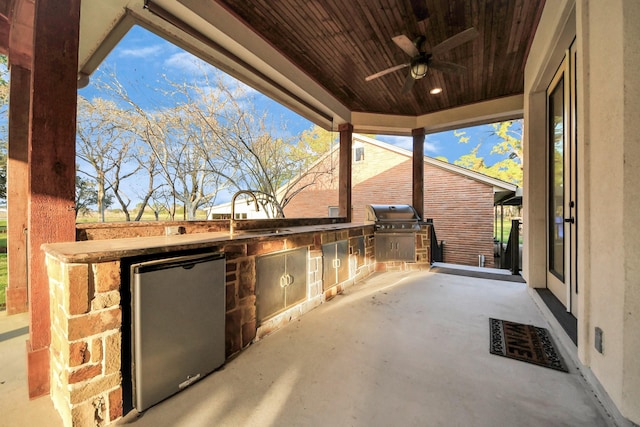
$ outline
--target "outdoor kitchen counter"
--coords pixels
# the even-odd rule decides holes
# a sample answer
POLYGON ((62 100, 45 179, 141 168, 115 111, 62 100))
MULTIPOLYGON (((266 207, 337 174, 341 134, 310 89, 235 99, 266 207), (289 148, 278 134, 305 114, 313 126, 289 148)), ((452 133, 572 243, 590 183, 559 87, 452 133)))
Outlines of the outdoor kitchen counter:
POLYGON ((220 246, 221 251, 224 245, 234 241, 261 240, 282 240, 290 236, 307 233, 324 233, 361 228, 373 225, 361 223, 341 223, 339 224, 326 224, 309 226, 269 227, 268 229, 238 230, 232 237, 228 231, 223 231, 162 236, 139 237, 42 244, 41 248, 48 254, 65 263, 89 263, 113 261, 133 256, 162 254, 176 251, 209 248, 220 246))
MULTIPOLYGON (((296 223, 294 219, 278 221, 238 221, 239 230, 231 237, 227 221, 192 223, 151 224, 145 229, 146 224, 98 225, 96 234, 86 226, 78 226, 77 230, 86 231, 87 239, 74 242, 44 244, 49 287, 50 343, 43 356, 49 359, 51 399, 67 425, 104 425, 104 420, 117 421, 134 407, 132 368, 132 310, 131 265, 140 262, 164 259, 187 253, 225 253, 225 280, 212 279, 211 285, 224 291, 224 344, 226 360, 320 305, 376 271, 429 268, 429 228, 416 234, 416 262, 409 263, 398 261, 379 263, 375 260, 374 223, 321 223, 334 220, 325 218, 313 223, 296 223), (287 299, 281 284, 284 277, 291 280, 285 287, 295 282, 305 287, 298 298, 287 299), (284 274, 275 280, 257 270, 284 274), (258 311, 278 295, 269 312, 258 311), (348 274, 341 276, 340 265, 348 265, 348 274), (178 231, 184 233, 166 236, 161 234, 178 231), (77 419, 88 421, 84 423, 73 423, 77 419), (150 232, 156 235, 140 235, 150 232)), ((185 309, 185 299, 167 302, 180 311, 185 309)))

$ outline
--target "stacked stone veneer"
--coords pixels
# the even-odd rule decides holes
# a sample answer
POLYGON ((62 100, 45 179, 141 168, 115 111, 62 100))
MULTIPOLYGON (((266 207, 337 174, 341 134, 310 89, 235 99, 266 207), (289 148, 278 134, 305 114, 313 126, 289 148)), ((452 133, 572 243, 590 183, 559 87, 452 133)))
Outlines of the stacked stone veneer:
POLYGON ((377 262, 375 266, 375 271, 393 271, 416 270, 422 270, 429 269, 431 265, 431 231, 432 229, 430 224, 421 224, 420 229, 416 234, 415 240, 416 254, 416 262, 395 261, 377 262))
MULTIPOLYGON (((226 257, 226 357, 234 355, 254 341, 279 328, 340 292, 349 284, 367 276, 374 270, 374 241, 372 235, 363 234, 363 228, 327 232, 295 234, 281 239, 250 239, 229 241, 223 247, 226 257), (256 318, 255 273, 255 258, 261 255, 306 246, 309 250, 307 300, 257 325, 256 318), (349 239, 351 272, 349 280, 323 292, 322 279, 322 244, 349 239), (365 239, 365 255, 360 260, 354 249, 358 238, 365 239)), ((50 283, 51 344, 50 348, 51 370, 51 397, 66 426, 104 426, 119 420, 123 415, 123 400, 121 354, 122 349, 121 266, 120 260, 94 263, 68 263, 48 254, 46 260, 50 283)))
POLYGON ((92 264, 66 264, 48 255, 46 260, 50 284, 51 343, 50 348, 51 372, 51 397, 66 426, 103 426, 122 417, 121 361, 121 337, 122 311, 120 307, 120 262, 111 262, 92 264))

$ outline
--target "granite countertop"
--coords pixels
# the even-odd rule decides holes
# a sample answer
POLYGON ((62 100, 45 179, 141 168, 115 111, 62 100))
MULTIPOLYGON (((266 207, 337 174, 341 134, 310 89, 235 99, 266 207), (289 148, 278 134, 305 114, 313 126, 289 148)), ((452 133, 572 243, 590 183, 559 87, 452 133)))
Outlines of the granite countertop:
POLYGON ((102 240, 93 240, 43 244, 40 248, 49 255, 67 263, 106 262, 134 256, 158 254, 192 249, 209 248, 226 244, 233 241, 276 239, 282 239, 295 234, 337 231, 354 228, 359 228, 370 224, 356 223, 341 223, 339 224, 326 224, 310 226, 300 226, 247 230, 239 230, 232 236, 228 231, 144 237, 125 238, 102 240))

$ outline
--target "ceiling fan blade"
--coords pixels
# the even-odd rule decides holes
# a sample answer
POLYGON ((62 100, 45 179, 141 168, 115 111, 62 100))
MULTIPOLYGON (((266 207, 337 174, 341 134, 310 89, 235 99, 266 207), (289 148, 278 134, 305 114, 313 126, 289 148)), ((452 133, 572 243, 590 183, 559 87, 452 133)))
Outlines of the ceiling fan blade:
POLYGON ((478 31, 473 27, 471 27, 445 40, 433 48, 431 54, 436 55, 443 53, 460 45, 473 40, 479 35, 478 31))
POLYGON ((450 73, 461 74, 465 72, 467 68, 464 66, 457 64, 443 61, 431 60, 428 65, 431 68, 444 72, 450 73))
POLYGON ((429 12, 427 8, 426 0, 411 0, 411 5, 412 9, 417 21, 421 21, 429 17, 429 12))
POLYGON ((415 79, 412 77, 411 73, 409 73, 406 78, 402 90, 402 94, 405 94, 410 92, 413 87, 415 83, 415 79))
POLYGON ((410 56, 413 57, 420 54, 417 48, 414 44, 412 40, 405 35, 400 35, 392 38, 393 42, 399 47, 406 53, 410 56))
POLYGON ((366 77, 364 81, 370 81, 377 78, 409 66, 411 64, 409 63, 405 63, 407 64, 403 64, 388 68, 379 72, 366 77))

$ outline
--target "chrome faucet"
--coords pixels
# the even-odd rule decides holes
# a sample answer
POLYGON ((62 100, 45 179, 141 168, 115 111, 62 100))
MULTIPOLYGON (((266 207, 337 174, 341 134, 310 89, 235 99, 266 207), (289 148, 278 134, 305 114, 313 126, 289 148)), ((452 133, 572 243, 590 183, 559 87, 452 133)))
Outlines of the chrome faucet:
MULTIPOLYGON (((236 198, 241 194, 245 194, 249 195, 253 198, 255 205, 255 209, 257 213, 259 210, 259 206, 258 201, 256 195, 252 191, 246 190, 240 190, 233 195, 231 201, 231 211, 230 230, 230 234, 233 235, 235 230, 236 225, 235 214, 235 206, 236 198)), ((249 204, 249 201, 246 203, 249 204)))

